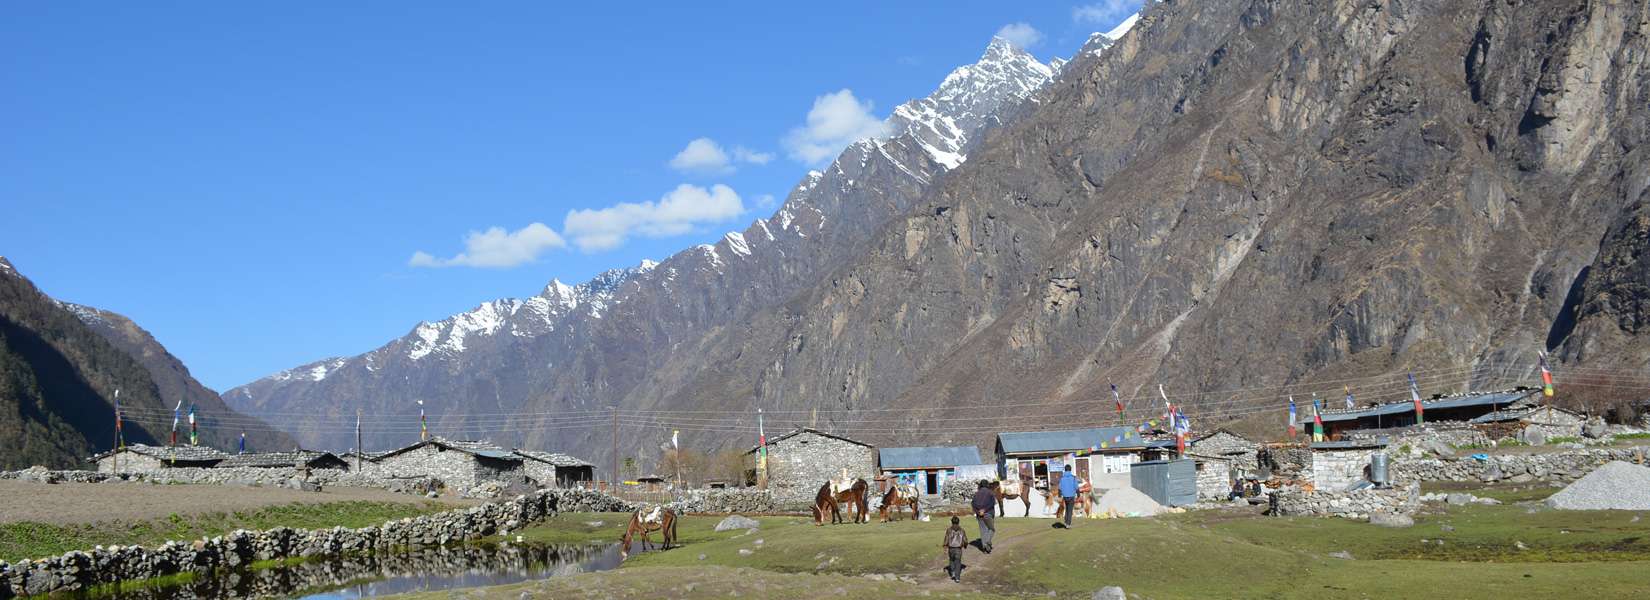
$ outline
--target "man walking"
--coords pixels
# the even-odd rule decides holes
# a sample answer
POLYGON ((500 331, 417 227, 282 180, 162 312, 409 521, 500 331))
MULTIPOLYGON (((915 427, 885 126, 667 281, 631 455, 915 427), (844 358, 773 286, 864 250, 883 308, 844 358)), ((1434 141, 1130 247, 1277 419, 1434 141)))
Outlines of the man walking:
POLYGON ((988 481, 983 479, 978 482, 978 487, 972 499, 971 506, 974 511, 980 529, 979 544, 980 549, 987 554, 991 552, 994 533, 994 520, 997 503, 996 495, 992 490, 988 481))
POLYGON ((1077 480, 1072 471, 1071 465, 1065 465, 1059 484, 1059 490, 1064 513, 1064 526, 1069 529, 1072 523, 1073 506, 1078 492, 1078 485, 1077 480))
POLYGON ((960 577, 963 567, 961 560, 963 549, 967 543, 966 533, 960 526, 958 517, 952 516, 950 520, 950 526, 946 532, 943 545, 946 549, 949 562, 948 567, 948 572, 953 582, 960 582, 960 577))

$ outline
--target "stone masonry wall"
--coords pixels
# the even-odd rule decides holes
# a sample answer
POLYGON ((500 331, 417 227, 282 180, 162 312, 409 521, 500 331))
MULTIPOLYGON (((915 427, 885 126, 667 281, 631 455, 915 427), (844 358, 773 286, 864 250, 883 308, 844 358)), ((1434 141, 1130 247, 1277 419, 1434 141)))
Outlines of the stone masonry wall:
POLYGON ((429 444, 412 450, 383 458, 374 465, 364 466, 363 471, 396 477, 432 477, 441 481, 451 488, 465 489, 474 487, 483 481, 497 481, 508 484, 517 482, 522 475, 519 463, 513 463, 514 467, 505 471, 481 465, 477 457, 458 450, 440 450, 436 444, 429 444))
POLYGON ((769 488, 780 502, 810 502, 823 484, 829 479, 839 477, 843 468, 847 468, 851 477, 863 478, 874 487, 875 467, 875 449, 850 442, 809 432, 804 432, 769 444, 769 488))
POLYGON ((1419 484, 1412 484, 1383 489, 1364 489, 1351 492, 1306 492, 1298 490, 1277 491, 1269 495, 1270 504, 1268 514, 1275 516, 1331 516, 1352 519, 1366 519, 1373 513, 1413 514, 1420 506, 1419 484))
POLYGON ((1357 482, 1365 480, 1365 469, 1370 463, 1370 457, 1377 451, 1374 449, 1347 449, 1349 450, 1318 451, 1312 452, 1312 480, 1316 489, 1324 491, 1340 491, 1357 482))
MULTIPOLYGON (((162 470, 166 465, 159 458, 142 455, 132 452, 127 452, 118 454, 118 460, 120 471, 125 472, 149 472, 162 470)), ((97 472, 115 473, 117 456, 108 456, 97 461, 97 472)))
POLYGON ((0 598, 82 590, 95 585, 144 580, 179 573, 210 573, 218 569, 240 567, 254 561, 304 557, 354 556, 393 553, 401 549, 438 546, 472 540, 513 530, 561 512, 625 512, 635 508, 623 501, 595 491, 577 490, 541 490, 504 501, 384 523, 380 526, 352 529, 306 530, 279 528, 263 531, 238 530, 227 535, 188 542, 171 541, 154 548, 113 546, 66 553, 60 556, 11 564, 0 562, 0 598))
POLYGON ((1586 449, 1554 453, 1521 455, 1493 455, 1482 461, 1470 457, 1442 458, 1405 458, 1394 462, 1391 467, 1391 474, 1395 483, 1426 481, 1495 481, 1506 479, 1517 481, 1547 480, 1552 481, 1570 481, 1581 477, 1607 462, 1618 460, 1642 464, 1646 462, 1646 449, 1642 447, 1630 448, 1586 449))

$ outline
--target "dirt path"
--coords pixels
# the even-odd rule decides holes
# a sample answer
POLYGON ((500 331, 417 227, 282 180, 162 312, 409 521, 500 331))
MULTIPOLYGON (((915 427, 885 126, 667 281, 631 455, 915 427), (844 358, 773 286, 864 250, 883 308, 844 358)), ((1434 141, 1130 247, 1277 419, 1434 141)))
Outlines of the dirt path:
POLYGON ((985 582, 992 579, 989 575, 996 572, 1005 555, 1002 550, 1016 548, 1044 531, 1034 530, 1013 535, 996 535, 993 539, 993 553, 987 554, 975 547, 978 540, 971 540, 964 553, 963 560, 964 567, 961 584, 950 581, 946 571, 950 560, 943 556, 935 561, 915 577, 920 588, 932 590, 938 592, 964 590, 982 592, 994 592, 985 582))
MULTIPOLYGON (((366 501, 412 503, 424 501, 420 497, 367 488, 332 487, 322 492, 306 492, 281 488, 216 485, 171 485, 98 483, 94 484, 49 484, 0 479, 0 523, 26 521, 60 524, 72 524, 116 520, 130 521, 163 518, 173 514, 184 515, 236 511, 296 503, 314 504, 349 501, 366 501)), ((474 504, 468 500, 451 502, 455 505, 474 504)))

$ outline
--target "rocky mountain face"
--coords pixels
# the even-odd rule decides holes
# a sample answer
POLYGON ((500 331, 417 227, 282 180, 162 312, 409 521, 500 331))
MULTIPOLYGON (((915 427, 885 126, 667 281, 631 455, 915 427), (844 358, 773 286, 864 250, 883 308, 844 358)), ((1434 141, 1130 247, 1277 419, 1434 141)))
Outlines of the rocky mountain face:
MULTIPOLYGON (((1156 4, 1131 32, 1099 53, 1080 53, 1031 110, 990 136, 904 216, 881 229, 861 256, 786 305, 709 336, 631 398, 665 407, 738 409, 752 404, 735 390, 755 390, 756 405, 818 417, 817 425, 884 443, 973 442, 989 448, 991 433, 1007 427, 1104 423, 1110 418, 1107 384, 1119 384, 1134 411, 1157 404, 1149 384, 1162 383, 1196 416, 1215 420, 1280 408, 1285 385, 1307 392, 1341 392, 1317 381, 1415 369, 1433 393, 1533 377, 1536 352, 1545 347, 1583 367, 1576 345, 1599 339, 1595 355, 1643 371, 1645 340, 1632 315, 1642 304, 1642 211, 1645 111, 1643 4, 1379 3, 1354 7, 1292 2, 1201 2, 1156 4), (1581 287, 1576 334, 1555 335, 1568 292, 1595 261, 1618 275, 1581 287), (714 385, 701 384, 708 369, 721 375, 714 385)), ((1356 390, 1364 401, 1402 398, 1401 386, 1356 390)))
POLYGON ((232 450, 243 426, 248 429, 249 447, 291 447, 292 438, 230 411, 219 397, 192 379, 180 363, 143 330, 121 315, 88 307, 59 302, 41 292, 11 264, 0 257, 0 448, 0 468, 13 469, 39 464, 59 468, 87 467, 86 458, 95 452, 108 450, 115 441, 113 396, 118 388, 126 415, 125 436, 128 443, 160 443, 169 438, 171 410, 179 399, 197 404, 202 443, 232 450))
MULTIPOLYGON (((501 443, 570 450, 595 459, 607 457, 607 429, 555 419, 632 404, 626 398, 661 365, 682 352, 693 351, 705 334, 732 326, 754 312, 781 305, 825 274, 857 256, 880 224, 908 210, 937 177, 961 163, 982 133, 999 124, 1001 116, 1017 109, 1053 77, 1053 69, 1000 39, 992 41, 979 62, 955 70, 933 95, 901 105, 887 121, 887 136, 851 144, 828 168, 808 173, 776 213, 712 244, 696 246, 659 262, 609 272, 576 287, 553 281, 538 297, 494 301, 442 321, 417 325, 409 334, 367 354, 317 361, 227 391, 223 398, 243 411, 265 415, 309 445, 351 447, 353 413, 358 407, 370 416, 365 435, 368 449, 391 447, 418 439, 416 400, 424 400, 434 431, 453 437, 486 437, 501 443)), ((657 433, 661 425, 626 421, 626 430, 657 433)))
MULTIPOLYGON (((1537 350, 1552 351, 1559 370, 1650 368, 1645 324, 1649 101, 1645 2, 1442 0, 1323 3, 1300 0, 1156 2, 1119 39, 1097 38, 1045 83, 984 119, 985 128, 956 135, 936 118, 901 127, 903 116, 939 113, 937 98, 900 107, 892 138, 854 144, 830 168, 807 177, 773 218, 624 278, 601 315, 559 321, 550 336, 466 338, 464 356, 354 379, 250 384, 227 395, 236 406, 296 412, 399 406, 416 396, 440 403, 446 425, 481 432, 491 414, 508 415, 524 442, 580 453, 605 466, 611 437, 600 412, 612 404, 634 414, 676 414, 675 420, 626 418, 619 452, 649 449, 672 428, 698 448, 737 446, 754 440, 754 418, 729 416, 767 409, 769 432, 802 423, 883 444, 988 441, 995 430, 1110 422, 1109 383, 1120 386, 1133 414, 1149 410, 1159 383, 1200 423, 1278 410, 1286 393, 1340 393, 1342 378, 1415 370, 1430 394, 1533 379, 1537 350), (531 427, 548 413, 593 420, 531 427)), ((1364 401, 1405 398, 1408 391, 1391 385, 1354 389, 1364 401)))

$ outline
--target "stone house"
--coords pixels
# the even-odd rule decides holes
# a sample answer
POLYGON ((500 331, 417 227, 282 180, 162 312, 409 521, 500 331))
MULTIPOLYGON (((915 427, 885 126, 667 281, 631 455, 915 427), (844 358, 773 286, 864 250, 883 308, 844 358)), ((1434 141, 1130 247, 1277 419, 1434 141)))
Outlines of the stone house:
POLYGON ((965 446, 950 446, 884 448, 879 451, 881 490, 885 492, 894 480, 904 480, 914 485, 920 494, 938 495, 943 493, 944 483, 958 472, 959 467, 982 464, 977 446, 965 446))
POLYGON ((1352 440, 1314 443, 1310 445, 1311 455, 1310 480, 1317 491, 1342 491, 1368 480, 1371 457, 1378 452, 1385 452, 1388 443, 1383 440, 1352 440))
POLYGON ((541 488, 553 487, 558 488, 580 487, 594 480, 594 464, 566 454, 516 449, 514 453, 522 458, 525 476, 533 483, 541 488))
POLYGON ((297 468, 349 470, 352 465, 340 457, 329 452, 298 450, 291 452, 268 452, 231 455, 214 466, 218 468, 297 468))
MULTIPOLYGON (((864 478, 869 485, 877 475, 877 455, 875 446, 842 436, 803 427, 768 440, 768 475, 769 489, 776 499, 783 502, 811 502, 820 487, 831 478, 838 478, 845 468, 851 478, 864 478)), ((758 445, 745 453, 753 456, 762 448, 758 445)))
MULTIPOLYGON (((1474 419, 1470 423, 1486 429, 1492 429, 1499 433, 1510 433, 1519 439, 1528 440, 1538 437, 1543 440, 1558 437, 1580 437, 1588 417, 1577 413, 1552 406, 1517 408, 1494 412, 1474 419)), ((1498 440, 1502 435, 1491 435, 1498 440)))
POLYGON ((1252 456, 1257 452, 1259 445, 1242 436, 1223 428, 1221 428, 1193 439, 1188 443, 1188 447, 1203 455, 1216 456, 1239 454, 1252 456))
MULTIPOLYGON (((1505 409, 1528 405, 1539 390, 1520 389, 1502 392, 1472 393, 1422 400, 1424 421, 1428 423, 1451 421, 1465 422, 1505 409)), ((1326 439, 1337 440, 1353 437, 1351 433, 1363 430, 1411 426, 1417 424, 1413 401, 1400 401, 1349 410, 1326 410, 1321 413, 1326 439)), ((1309 436, 1314 423, 1309 403, 1305 409, 1297 414, 1298 424, 1309 436)))
POLYGON ((185 446, 167 447, 142 444, 133 444, 99 454, 92 457, 99 473, 128 473, 151 472, 167 468, 182 467, 212 467, 231 456, 213 448, 202 446, 185 446))
POLYGON ((435 437, 409 446, 384 453, 373 463, 363 463, 363 471, 368 474, 401 478, 433 477, 451 488, 466 489, 487 481, 510 483, 522 481, 525 475, 522 457, 510 451, 484 441, 454 440, 435 437))

